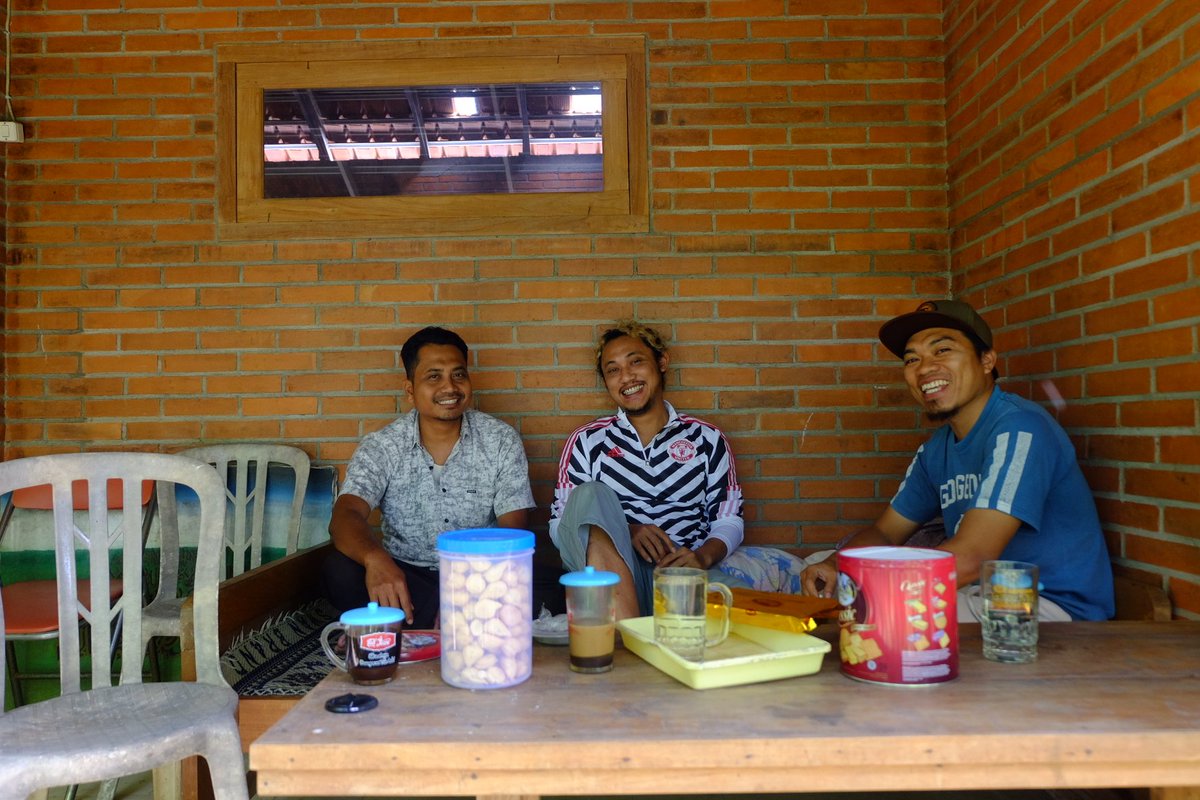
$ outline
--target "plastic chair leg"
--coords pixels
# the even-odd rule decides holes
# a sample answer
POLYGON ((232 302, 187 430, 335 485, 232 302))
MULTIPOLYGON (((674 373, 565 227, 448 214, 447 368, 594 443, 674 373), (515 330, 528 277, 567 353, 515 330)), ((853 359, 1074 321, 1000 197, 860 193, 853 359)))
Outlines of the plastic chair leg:
POLYGON ((159 649, 160 645, 158 637, 150 638, 148 645, 149 654, 150 674, 152 682, 158 682, 162 681, 159 649))
POLYGON ((152 781, 155 800, 179 800, 182 796, 182 771, 181 762, 175 761, 155 767, 152 773, 152 781))
POLYGON ((20 681, 18 677, 19 672, 16 665, 16 651, 13 642, 6 640, 4 645, 6 650, 6 662, 7 682, 11 689, 14 708, 24 705, 24 697, 20 681))
POLYGON ((201 754, 208 765, 215 798, 222 800, 248 800, 249 796, 247 776, 240 738, 236 730, 224 731, 211 737, 207 750, 201 754), (239 769, 230 768, 234 764, 239 765, 239 769))
POLYGON ((113 800, 119 779, 113 778, 102 782, 97 793, 97 800, 113 800))

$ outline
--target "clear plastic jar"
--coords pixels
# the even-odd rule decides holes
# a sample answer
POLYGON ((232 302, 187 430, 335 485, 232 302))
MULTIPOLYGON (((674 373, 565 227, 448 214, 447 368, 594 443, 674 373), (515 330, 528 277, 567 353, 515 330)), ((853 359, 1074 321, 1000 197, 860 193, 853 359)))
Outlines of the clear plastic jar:
POLYGON ((444 682, 457 687, 472 689, 504 688, 526 681, 532 672, 532 556, 534 549, 534 533, 513 529, 469 529, 441 534, 438 539, 440 570, 441 672, 444 682))

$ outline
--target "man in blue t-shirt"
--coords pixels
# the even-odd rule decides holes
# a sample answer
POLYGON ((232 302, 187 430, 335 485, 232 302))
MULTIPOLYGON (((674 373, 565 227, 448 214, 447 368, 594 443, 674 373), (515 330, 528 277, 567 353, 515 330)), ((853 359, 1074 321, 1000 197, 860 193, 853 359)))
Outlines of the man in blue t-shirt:
MULTIPOLYGON (((900 545, 923 524, 941 515, 948 538, 938 547, 955 554, 959 589, 977 581, 983 561, 1003 558, 1036 563, 1043 586, 1039 611, 1042 620, 1104 620, 1114 614, 1112 573, 1094 501, 1076 460, 1075 450, 1062 428, 1040 405, 998 389, 991 330, 974 309, 962 301, 941 300, 922 303, 917 310, 890 320, 879 329, 881 343, 903 360, 906 384, 931 421, 944 423, 917 452, 888 508, 873 525, 854 534, 840 546, 900 545)), ((837 583, 834 558, 807 566, 802 576, 805 593, 829 596, 837 583)), ((959 602, 960 618, 970 619, 968 602, 959 602)))

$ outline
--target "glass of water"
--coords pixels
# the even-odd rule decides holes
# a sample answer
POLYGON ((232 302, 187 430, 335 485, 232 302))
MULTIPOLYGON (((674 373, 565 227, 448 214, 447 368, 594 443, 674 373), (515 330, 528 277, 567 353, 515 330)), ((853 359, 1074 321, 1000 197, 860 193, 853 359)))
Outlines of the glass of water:
POLYGON ((1038 568, 1035 564, 1017 561, 996 560, 983 562, 980 577, 981 610, 978 615, 982 626, 983 654, 988 660, 1011 663, 1028 663, 1036 660, 1038 637, 1038 568))

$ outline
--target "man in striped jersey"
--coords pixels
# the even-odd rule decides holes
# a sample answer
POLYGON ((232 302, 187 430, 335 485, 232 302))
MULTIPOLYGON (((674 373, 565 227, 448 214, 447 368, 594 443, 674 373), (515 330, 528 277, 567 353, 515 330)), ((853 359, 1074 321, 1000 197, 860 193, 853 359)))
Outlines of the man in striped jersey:
MULTIPOLYGON (((965 301, 939 300, 922 303, 917 310, 890 320, 880 328, 880 341, 903 361, 906 384, 931 421, 946 423, 919 449, 891 503, 874 524, 843 541, 840 547, 901 544, 923 524, 941 515, 948 537, 939 547, 956 555, 960 619, 971 621, 972 590, 984 560, 1002 559, 1036 563, 1043 587, 1039 609, 1042 620, 1109 619, 1114 613, 1111 567, 1092 496, 1076 460, 1075 449, 1059 424, 1038 404, 998 389, 991 329, 965 301)), ((802 577, 805 593, 829 596, 836 583, 835 558, 807 566, 802 577)))
POLYGON ((670 362, 665 341, 657 331, 634 321, 625 321, 602 333, 596 351, 596 367, 619 410, 576 429, 567 440, 560 462, 549 529, 567 570, 578 570, 589 564, 621 577, 616 593, 618 619, 652 614, 653 569, 662 566, 681 566, 711 569, 736 549, 743 539, 742 497, 729 444, 722 432, 709 423, 678 412, 664 399, 665 377, 670 362))

